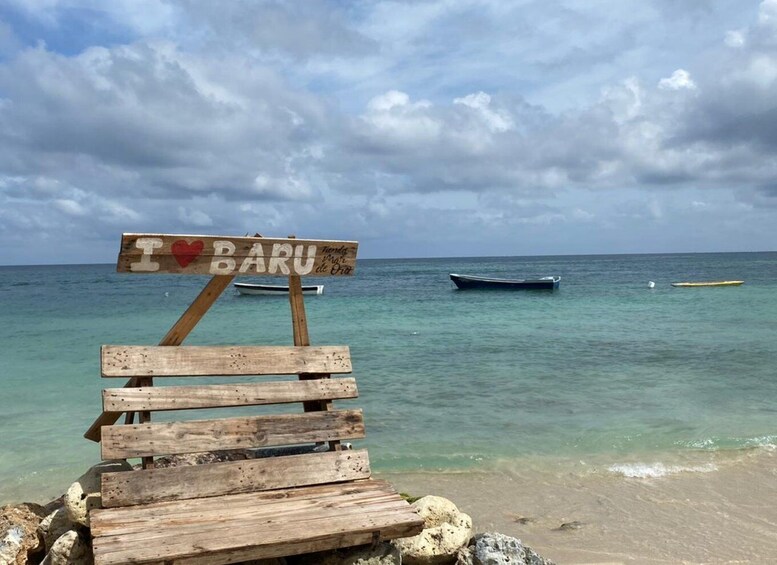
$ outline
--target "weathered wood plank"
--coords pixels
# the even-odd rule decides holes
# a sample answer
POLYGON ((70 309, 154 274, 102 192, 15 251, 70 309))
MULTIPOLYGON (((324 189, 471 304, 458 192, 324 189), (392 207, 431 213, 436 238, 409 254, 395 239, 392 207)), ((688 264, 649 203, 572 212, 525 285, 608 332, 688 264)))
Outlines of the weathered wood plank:
MULTIPOLYGON (((234 278, 233 276, 214 276, 160 342, 159 346, 175 346, 180 345, 222 293, 229 285, 234 278)), ((87 439, 97 442, 101 439, 101 426, 113 425, 119 418, 121 414, 103 412, 92 424, 83 436, 87 439)), ((136 379, 130 379, 124 387, 137 386, 136 379)), ((128 414, 127 423, 131 423, 131 419, 128 414)))
POLYGON ((346 547, 371 544, 377 540, 388 540, 416 535, 423 530, 423 522, 396 509, 376 511, 366 508, 356 516, 331 515, 313 523, 317 536, 308 538, 305 533, 311 531, 311 523, 302 522, 289 529, 284 520, 267 519, 263 527, 254 527, 249 531, 235 527, 227 527, 208 531, 206 536, 201 533, 184 535, 174 540, 149 533, 140 543, 129 543, 117 536, 94 538, 93 547, 96 565, 123 565, 127 563, 170 565, 221 565, 304 554, 346 547), (265 524, 275 524, 294 536, 296 541, 260 539, 268 531, 265 524))
POLYGON ((392 487, 383 481, 375 480, 363 480, 353 482, 255 492, 215 497, 163 502, 94 511, 89 517, 98 519, 90 525, 93 536, 127 536, 141 534, 145 531, 174 526, 178 526, 178 533, 197 532, 203 524, 209 526, 213 518, 218 519, 225 513, 230 515, 251 514, 254 520, 276 517, 282 509, 285 518, 304 517, 305 513, 318 509, 335 510, 352 508, 366 502, 404 507, 392 487))
POLYGON ((292 414, 165 423, 107 426, 102 429, 101 455, 103 459, 120 459, 147 456, 247 448, 320 442, 338 439, 355 439, 364 437, 364 425, 361 410, 351 410, 313 413, 292 414))
POLYGON ((303 240, 284 238, 201 236, 197 235, 145 234, 125 233, 122 237, 121 247, 117 265, 117 272, 231 275, 264 275, 287 276, 291 274, 302 276, 345 276, 354 274, 358 243, 353 241, 303 240))
POLYGON ((375 534, 384 539, 414 535, 421 531, 423 522, 408 504, 386 482, 369 480, 335 485, 329 485, 183 501, 92 511, 91 519, 96 565, 110 565, 127 562, 146 563, 161 561, 191 565, 224 564, 253 559, 276 557, 370 542, 375 534))
POLYGON ((190 499, 347 481, 370 478, 370 470, 367 450, 354 450, 337 452, 317 453, 182 467, 110 473, 102 474, 102 506, 108 508, 174 500, 190 499))
POLYGON ((351 378, 332 379, 307 381, 282 381, 259 383, 189 386, 177 386, 142 388, 113 388, 103 390, 103 410, 107 412, 161 411, 292 403, 325 400, 357 398, 358 394, 355 379, 351 378))
POLYGON ((181 376, 287 375, 314 372, 344 374, 352 371, 349 348, 346 346, 295 347, 287 346, 186 346, 172 347, 126 346, 104 345, 101 349, 101 371, 103 377, 127 377, 150 376, 156 377, 181 376))

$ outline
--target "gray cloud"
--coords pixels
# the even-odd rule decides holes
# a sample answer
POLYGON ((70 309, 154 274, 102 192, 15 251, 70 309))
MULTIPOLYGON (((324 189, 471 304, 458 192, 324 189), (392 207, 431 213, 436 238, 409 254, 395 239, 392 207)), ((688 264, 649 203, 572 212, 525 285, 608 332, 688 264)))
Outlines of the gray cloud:
POLYGON ((374 3, 348 10, 328 2, 309 10, 272 2, 231 4, 227 10, 186 2, 154 3, 152 23, 132 12, 137 39, 126 45, 96 46, 70 57, 42 46, 18 49, 0 63, 0 241, 16 243, 59 237, 76 251, 78 238, 96 242, 113 241, 119 231, 295 232, 311 237, 365 238, 378 254, 477 254, 478 241, 503 240, 499 253, 620 251, 643 250, 641 240, 668 245, 676 226, 690 226, 720 243, 704 226, 730 215, 740 242, 756 239, 774 221, 777 129, 777 0, 751 5, 748 24, 737 25, 735 39, 726 41, 724 13, 742 6, 723 1, 710 10, 698 3, 621 3, 591 8, 567 2, 550 14, 545 3, 469 3, 374 3), (676 53, 670 53, 646 24, 666 22, 676 53), (520 235, 544 238, 534 248, 509 246, 520 235), (636 233, 616 245, 606 236, 621 229, 636 233))
POLYGON ((266 0, 257 1, 235 0, 227 3, 201 2, 194 0, 174 0, 174 4, 179 8, 183 19, 200 31, 205 37, 207 46, 227 49, 231 51, 237 48, 254 49, 264 54, 288 55, 297 58, 329 56, 341 56, 350 57, 367 55, 377 51, 377 43, 357 31, 349 21, 347 9, 341 3, 325 1, 294 3, 266 0))

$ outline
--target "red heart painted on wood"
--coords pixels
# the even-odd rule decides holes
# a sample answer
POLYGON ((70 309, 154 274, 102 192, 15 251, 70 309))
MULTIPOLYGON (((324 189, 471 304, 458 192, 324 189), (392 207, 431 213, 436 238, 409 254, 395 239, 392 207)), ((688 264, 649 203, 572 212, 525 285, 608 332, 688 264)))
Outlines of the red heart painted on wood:
POLYGON ((173 255, 179 265, 184 268, 188 266, 193 261, 202 253, 204 246, 204 242, 199 240, 189 243, 184 240, 178 240, 172 243, 171 250, 173 255))

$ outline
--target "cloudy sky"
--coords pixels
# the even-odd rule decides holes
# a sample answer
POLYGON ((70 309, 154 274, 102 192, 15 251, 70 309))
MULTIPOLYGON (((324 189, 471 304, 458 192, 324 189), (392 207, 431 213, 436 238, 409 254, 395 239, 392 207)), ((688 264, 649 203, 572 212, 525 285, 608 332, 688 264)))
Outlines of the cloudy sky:
POLYGON ((0 0, 0 264, 109 262, 115 259, 121 231, 286 236, 360 240, 362 257, 398 257, 764 250, 777 250, 777 0, 492 0, 315 2, 155 0, 0 0))

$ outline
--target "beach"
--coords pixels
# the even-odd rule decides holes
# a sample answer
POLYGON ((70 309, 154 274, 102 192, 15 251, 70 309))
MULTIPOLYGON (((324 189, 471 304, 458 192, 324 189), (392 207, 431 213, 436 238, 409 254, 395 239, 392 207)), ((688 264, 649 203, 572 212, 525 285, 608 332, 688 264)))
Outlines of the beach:
POLYGON ((777 453, 771 450, 755 450, 734 454, 728 453, 671 466, 636 465, 617 471, 589 465, 559 465, 557 470, 531 468, 474 472, 435 472, 386 475, 398 488, 414 495, 437 494, 454 500, 461 510, 470 514, 477 531, 498 531, 518 538, 542 555, 561 564, 625 563, 658 564, 712 564, 741 563, 764 564, 777 562, 777 453))

